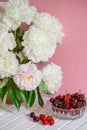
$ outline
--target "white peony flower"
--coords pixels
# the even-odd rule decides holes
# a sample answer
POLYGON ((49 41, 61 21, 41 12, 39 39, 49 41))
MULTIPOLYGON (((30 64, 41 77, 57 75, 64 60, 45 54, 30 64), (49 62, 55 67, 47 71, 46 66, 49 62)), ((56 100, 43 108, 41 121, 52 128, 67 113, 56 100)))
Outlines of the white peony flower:
MULTIPOLYGON (((3 23, 2 18, 0 20, 0 33, 3 31, 8 32, 8 28, 9 29, 7 25, 3 23)), ((1 14, 0 13, 0 15, 1 15, 1 14)))
POLYGON ((29 64, 26 64, 20 65, 18 70, 16 74, 13 78, 14 81, 18 86, 21 90, 26 90, 30 91, 36 89, 36 87, 40 84, 42 77, 41 71, 38 70, 35 64, 27 63, 29 64))
POLYGON ((62 77, 63 79, 62 73, 63 73, 60 66, 54 64, 54 63, 50 63, 52 64, 49 64, 42 69, 42 77, 45 82, 45 87, 53 94, 58 91, 59 87, 60 88, 62 84, 62 77))
POLYGON ((16 44, 15 39, 12 33, 8 33, 6 28, 4 26, 2 29, 1 25, 2 27, 2 24, 0 24, 0 55, 3 55, 7 53, 9 49, 10 50, 11 50, 16 47, 16 44))
POLYGON ((18 28, 21 24, 22 22, 26 22, 29 26, 30 25, 34 18, 36 14, 36 8, 34 6, 30 6, 28 0, 10 0, 7 2, 2 2, 1 5, 4 9, 3 22, 10 28, 8 29, 12 29, 14 30, 18 28))
POLYGON ((55 52, 56 46, 56 44, 53 40, 47 33, 40 29, 35 27, 36 26, 31 26, 29 30, 25 32, 25 34, 23 38, 23 40, 24 40, 22 44, 24 47, 24 52, 25 56, 26 56, 34 62, 47 61, 48 61, 48 59, 52 57, 52 56, 55 52))
POLYGON ((15 74, 18 68, 18 61, 15 56, 12 52, 8 52, 4 55, 0 56, 0 79, 3 79, 5 77, 10 77, 15 74))
POLYGON ((54 40, 55 38, 55 42, 61 43, 62 41, 62 37, 63 39, 64 33, 62 32, 62 28, 63 28, 61 23, 53 16, 49 15, 51 14, 45 13, 38 13, 36 16, 35 20, 34 21, 35 26, 45 31, 51 35, 54 40))

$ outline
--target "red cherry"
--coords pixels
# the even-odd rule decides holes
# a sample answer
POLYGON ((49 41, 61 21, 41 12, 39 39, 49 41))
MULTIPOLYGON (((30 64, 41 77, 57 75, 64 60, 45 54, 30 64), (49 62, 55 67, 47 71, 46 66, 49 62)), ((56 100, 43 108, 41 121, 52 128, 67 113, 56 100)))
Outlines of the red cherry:
POLYGON ((58 107, 58 102, 56 100, 53 104, 53 106, 58 107))
POLYGON ((52 118, 52 116, 47 116, 46 120, 49 122, 52 118))
POLYGON ((71 94, 68 93, 66 96, 67 97, 70 99, 72 98, 71 94))
POLYGON ((66 95, 65 100, 65 104, 69 104, 70 102, 70 97, 69 99, 66 95))
POLYGON ((30 115, 31 118, 34 118, 35 117, 35 113, 33 112, 31 112, 30 115))
POLYGON ((49 125, 53 125, 54 123, 55 122, 53 118, 49 120, 49 125))
POLYGON ((51 98, 50 101, 52 103, 56 100, 53 98, 51 98))
POLYGON ((39 120, 39 117, 36 116, 32 119, 36 122, 40 121, 39 120))
POLYGON ((74 97, 77 97, 77 99, 80 94, 81 93, 77 92, 75 94, 74 92, 74 97))
POLYGON ((47 120, 43 120, 42 123, 43 125, 47 125, 48 123, 48 121, 47 120))
POLYGON ((40 116, 39 116, 41 120, 46 120, 46 118, 45 114, 40 114, 40 116))
POLYGON ((69 104, 65 104, 67 103, 63 104, 63 109, 68 109, 69 108, 69 104))
POLYGON ((46 120, 46 118, 45 114, 40 114, 40 116, 39 116, 42 121, 46 120))
POLYGON ((60 95, 55 98, 59 99, 61 102, 64 98, 64 96, 60 95))
POLYGON ((84 95, 82 94, 78 96, 78 100, 82 102, 84 101, 84 95))
POLYGON ((69 108, 71 112, 75 110, 74 109, 72 106, 69 108))

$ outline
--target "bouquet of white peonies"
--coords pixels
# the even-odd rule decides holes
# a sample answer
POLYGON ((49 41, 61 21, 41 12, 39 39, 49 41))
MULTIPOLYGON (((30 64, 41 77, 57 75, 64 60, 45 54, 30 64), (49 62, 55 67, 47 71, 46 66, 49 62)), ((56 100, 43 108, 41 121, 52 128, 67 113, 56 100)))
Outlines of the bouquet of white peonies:
POLYGON ((42 63, 46 62, 52 57, 55 52, 57 44, 57 43, 61 44, 64 34, 62 31, 62 25, 55 17, 50 15, 50 14, 43 12, 39 13, 35 7, 30 5, 30 3, 26 0, 10 0, 6 2, 0 2, 0 5, 3 10, 0 14, 0 82, 1 80, 0 87, 0 99, 2 100, 3 104, 6 104, 7 100, 8 95, 9 96, 11 101, 16 107, 19 110, 20 106, 22 100, 24 102, 26 106, 32 107, 35 101, 37 95, 38 102, 40 106, 43 106, 44 104, 41 93, 42 91, 47 94, 53 94, 58 91, 59 87, 61 87, 62 83, 62 72, 61 67, 53 63, 51 63, 40 69, 39 70, 36 64, 42 62, 42 63), (21 28, 22 23, 26 23, 28 27, 26 31, 21 29, 20 26, 21 28))

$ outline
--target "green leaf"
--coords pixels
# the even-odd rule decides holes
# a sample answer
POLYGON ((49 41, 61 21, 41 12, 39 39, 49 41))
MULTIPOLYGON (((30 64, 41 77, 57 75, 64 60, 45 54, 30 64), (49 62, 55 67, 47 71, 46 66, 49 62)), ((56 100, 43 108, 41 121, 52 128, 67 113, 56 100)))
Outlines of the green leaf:
POLYGON ((4 95, 6 94, 7 90, 7 86, 2 87, 4 88, 0 88, 0 97, 3 102, 4 95))
POLYGON ((18 36, 19 35, 21 31, 19 27, 16 29, 16 36, 18 36))
POLYGON ((25 58, 21 63, 21 64, 25 64, 29 62, 30 61, 32 60, 29 60, 26 56, 25 58))
POLYGON ((1 96, 4 91, 6 87, 5 85, 4 87, 0 88, 0 94, 1 96))
POLYGON ((44 102, 40 93, 39 87, 37 87, 37 93, 38 99, 38 103, 42 108, 44 104, 44 102))
POLYGON ((14 32, 13 30, 13 34, 15 38, 16 41, 17 39, 17 38, 20 32, 20 28, 17 28, 14 32))
POLYGON ((23 93, 25 96, 27 100, 28 103, 29 91, 24 90, 23 93))
POLYGON ((17 93, 19 97, 20 95, 20 97, 24 102, 26 106, 27 104, 27 99, 24 93, 25 92, 19 89, 17 89, 17 93))
POLYGON ((39 88, 46 94, 52 95, 52 93, 47 89, 46 89, 45 85, 45 81, 43 80, 42 79, 40 85, 39 83, 39 88))
POLYGON ((16 43, 16 47, 12 50, 15 54, 16 51, 18 53, 23 50, 24 47, 22 46, 21 41, 17 36, 16 43))
POLYGON ((4 96, 2 101, 4 106, 6 103, 8 92, 9 91, 7 91, 4 96))
POLYGON ((15 38, 16 43, 16 47, 12 50, 15 54, 16 51, 18 53, 23 50, 24 47, 23 47, 21 43, 23 40, 23 38, 24 32, 21 32, 20 28, 17 28, 14 32, 13 30, 13 34, 15 38))
POLYGON ((2 81, 1 85, 0 83, 0 90, 2 88, 8 83, 9 79, 10 78, 4 78, 2 81))
POLYGON ((35 101, 36 97, 35 91, 34 90, 29 92, 28 104, 31 108, 32 107, 35 101))
POLYGON ((10 82, 10 91, 9 89, 10 98, 11 100, 18 110, 20 109, 20 103, 17 98, 13 87, 14 87, 12 82, 11 84, 10 82))
POLYGON ((19 56, 16 55, 17 61, 18 59, 19 65, 21 62, 21 58, 20 60, 19 56))
POLYGON ((24 31, 20 31, 19 35, 18 36, 21 40, 24 35, 24 31))

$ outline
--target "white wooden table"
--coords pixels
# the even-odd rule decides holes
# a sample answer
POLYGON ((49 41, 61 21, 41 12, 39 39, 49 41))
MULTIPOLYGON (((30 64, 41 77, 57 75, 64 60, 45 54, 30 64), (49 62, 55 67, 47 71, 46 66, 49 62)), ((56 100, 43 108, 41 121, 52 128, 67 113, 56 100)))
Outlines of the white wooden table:
POLYGON ((55 122, 56 123, 52 126, 46 125, 47 126, 42 125, 39 121, 39 123, 33 122, 29 116, 29 114, 31 111, 35 111, 38 114, 42 112, 43 113, 45 113, 45 109, 42 109, 37 106, 37 105, 32 108, 31 110, 27 108, 24 108, 26 107, 22 104, 21 108, 19 112, 18 113, 13 105, 7 105, 7 107, 5 108, 1 106, 3 105, 0 105, 0 130, 87 130, 87 110, 84 115, 84 116, 81 117, 81 118, 74 120, 62 120, 55 117, 54 116, 55 122))

